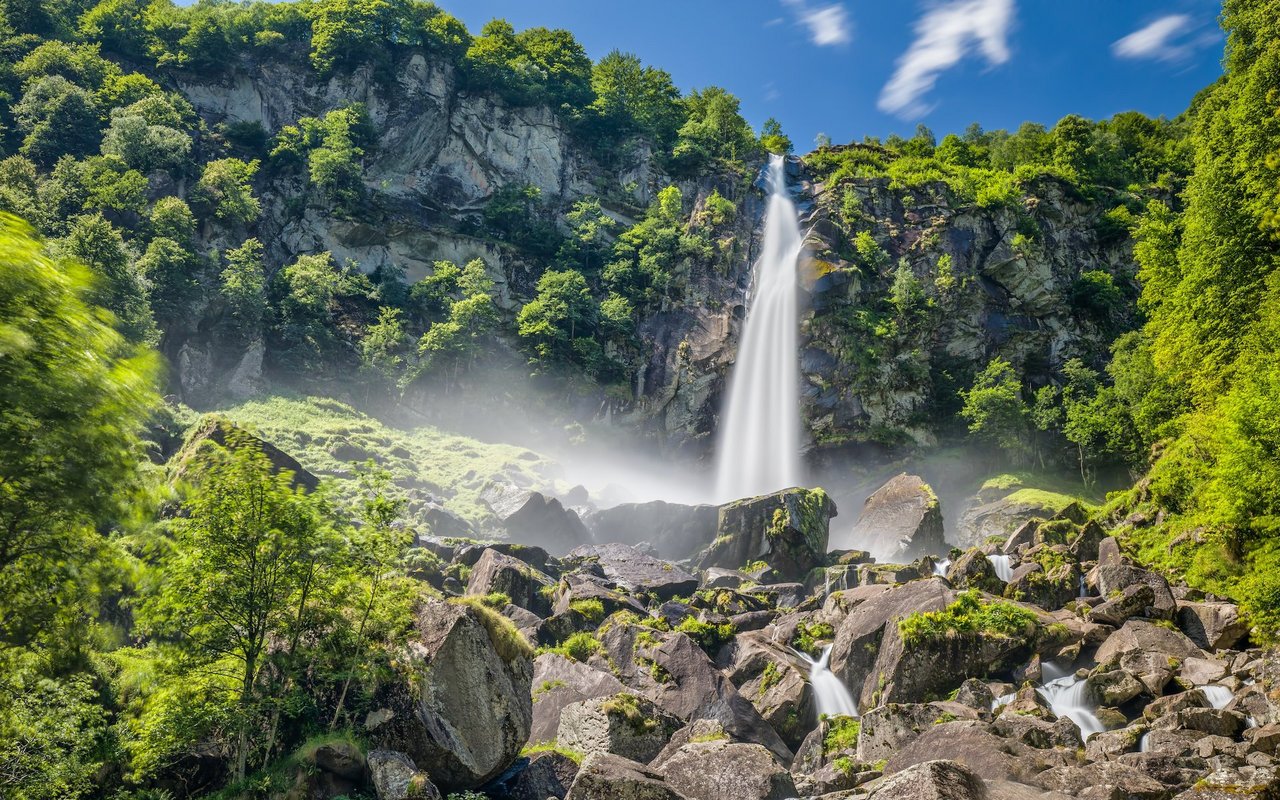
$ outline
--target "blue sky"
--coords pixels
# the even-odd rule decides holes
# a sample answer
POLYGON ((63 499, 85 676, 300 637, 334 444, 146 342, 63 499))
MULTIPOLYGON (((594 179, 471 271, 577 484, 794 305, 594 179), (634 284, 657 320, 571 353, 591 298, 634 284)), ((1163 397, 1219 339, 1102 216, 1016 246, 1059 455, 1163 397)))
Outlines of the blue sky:
POLYGON ((1014 128, 1025 119, 1050 124, 1069 112, 1096 119, 1127 110, 1174 116, 1184 110, 1195 93, 1219 77, 1223 39, 1217 24, 1219 0, 877 0, 645 0, 625 3, 596 0, 436 0, 476 33, 489 18, 504 17, 519 29, 538 25, 570 29, 594 59, 615 48, 636 53, 646 62, 668 70, 683 91, 716 83, 740 96, 745 117, 755 126, 771 115, 780 120, 800 151, 809 149, 818 131, 838 142, 896 131, 908 135, 923 121, 940 136, 979 121, 985 128, 1014 128))

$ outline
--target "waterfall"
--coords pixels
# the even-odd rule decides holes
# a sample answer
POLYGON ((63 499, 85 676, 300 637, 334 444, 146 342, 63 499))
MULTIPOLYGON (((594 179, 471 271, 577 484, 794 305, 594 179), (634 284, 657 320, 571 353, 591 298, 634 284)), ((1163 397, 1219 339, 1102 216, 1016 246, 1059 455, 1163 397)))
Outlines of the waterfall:
POLYGON ((1088 701, 1085 682, 1071 674, 1045 683, 1037 690, 1049 705, 1055 716, 1060 718, 1066 717, 1072 720, 1080 730, 1082 740, 1087 741, 1090 736, 1104 731, 1105 727, 1095 714, 1092 705, 1088 701))
POLYGON ((759 495, 799 485, 802 481, 800 450, 798 323, 796 265, 803 246, 797 211, 787 192, 784 157, 772 154, 768 168, 769 192, 761 254, 754 267, 754 281, 742 336, 728 388, 724 417, 719 433, 717 468, 717 495, 723 500, 759 495))
POLYGON ((846 716, 855 717, 859 716, 857 706, 850 693, 840 679, 831 672, 828 666, 833 645, 827 645, 823 649, 820 657, 816 661, 803 652, 795 651, 810 667, 809 681, 813 689, 819 716, 846 716))
POLYGON ((937 576, 945 577, 948 569, 952 562, 950 559, 944 559, 935 563, 933 574, 937 576))
POLYGON ((1201 691, 1214 709, 1223 709, 1230 703, 1234 696, 1231 690, 1226 687, 1221 685, 1214 684, 1200 687, 1201 691))
POLYGON ((992 555, 986 556, 992 565, 997 576, 1001 580, 1007 583, 1012 579, 1012 568, 1010 555, 992 555))

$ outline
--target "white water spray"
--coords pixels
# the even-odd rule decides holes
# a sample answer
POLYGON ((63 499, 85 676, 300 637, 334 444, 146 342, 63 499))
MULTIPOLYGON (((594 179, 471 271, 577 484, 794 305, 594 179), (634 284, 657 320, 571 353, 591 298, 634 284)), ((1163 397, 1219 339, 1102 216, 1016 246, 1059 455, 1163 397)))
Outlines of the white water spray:
POLYGON ((1105 731, 1105 727, 1096 715, 1092 704, 1088 701, 1085 682, 1073 674, 1047 681, 1037 691, 1049 705, 1055 716, 1070 718, 1080 730, 1082 740, 1087 741, 1091 735, 1105 731))
POLYGON ((770 191, 761 254, 754 267, 754 283, 741 341, 728 390, 723 424, 718 435, 717 494, 723 500, 759 495, 802 484, 800 451, 798 322, 796 265, 803 246, 796 207, 787 194, 784 157, 772 154, 768 169, 770 191))
POLYGON ((1006 583, 1010 581, 1012 577, 1012 573, 1011 556, 1002 554, 994 554, 987 557, 993 567, 998 578, 1006 583))
POLYGON ((819 715, 831 717, 840 715, 854 717, 859 716, 857 706, 850 693, 841 680, 830 671, 829 667, 832 645, 826 645, 817 661, 802 652, 795 651, 805 661, 810 664, 809 680, 813 690, 819 715))

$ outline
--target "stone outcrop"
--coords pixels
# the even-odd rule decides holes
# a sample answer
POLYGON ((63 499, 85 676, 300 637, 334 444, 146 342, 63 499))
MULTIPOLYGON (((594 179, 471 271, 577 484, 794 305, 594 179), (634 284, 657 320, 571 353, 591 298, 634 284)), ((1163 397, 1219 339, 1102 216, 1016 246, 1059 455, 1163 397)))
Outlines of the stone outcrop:
POLYGON ((595 540, 602 542, 617 542, 630 545, 649 543, 663 556, 673 559, 687 558, 708 545, 716 537, 718 508, 711 505, 683 505, 659 501, 642 503, 625 503, 591 513, 585 521, 595 540))
POLYGON ((784 579, 793 580, 805 578, 810 570, 824 563, 828 546, 829 522, 838 513, 834 503, 823 490, 789 489, 769 495, 740 500, 720 507, 716 539, 699 558, 699 568, 740 568, 752 562, 764 561, 784 579))
POLYGON ((404 753, 437 784, 446 789, 475 788, 499 774, 513 762, 529 737, 532 720, 532 667, 527 644, 508 639, 516 635, 468 604, 426 602, 417 614, 414 633, 402 657, 401 678, 386 688, 379 702, 387 713, 381 714, 369 734, 386 749, 404 753))
POLYGON ((853 546, 871 553, 878 561, 892 563, 906 563, 926 555, 944 555, 948 549, 943 537, 943 518, 938 500, 932 489, 920 477, 903 473, 893 478, 874 492, 866 501, 849 539, 853 546))
POLYGON ((480 498, 494 514, 505 533, 515 541, 541 547, 553 553, 563 553, 591 541, 590 534, 575 512, 564 508, 558 499, 548 497, 540 493, 509 484, 493 482, 480 493, 480 498))

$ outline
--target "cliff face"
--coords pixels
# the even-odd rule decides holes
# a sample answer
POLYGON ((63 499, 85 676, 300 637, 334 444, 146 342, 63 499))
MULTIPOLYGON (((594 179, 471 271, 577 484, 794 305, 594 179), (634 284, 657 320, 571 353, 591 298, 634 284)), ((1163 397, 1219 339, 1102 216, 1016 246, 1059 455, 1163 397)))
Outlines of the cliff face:
MULTIPOLYGON (((453 67, 418 54, 405 58, 389 81, 364 68, 320 81, 308 72, 272 64, 250 65, 217 82, 183 74, 174 82, 208 124, 259 123, 269 135, 286 125, 356 102, 366 104, 377 135, 363 169, 376 214, 351 219, 317 203, 298 203, 307 191, 299 175, 268 175, 260 188, 264 215, 256 231, 274 268, 303 254, 329 250, 338 262, 354 261, 366 272, 395 264, 411 282, 431 273, 435 261, 483 259, 495 284, 495 301, 511 316, 532 296, 540 268, 512 247, 477 233, 475 222, 496 191, 506 186, 535 186, 548 210, 560 219, 575 201, 593 195, 622 226, 635 224, 661 187, 676 182, 695 215, 713 189, 738 204, 738 215, 715 263, 693 264, 677 277, 684 293, 638 323, 641 350, 630 397, 596 395, 579 404, 678 449, 705 450, 710 442, 745 311, 764 203, 760 190, 729 174, 679 182, 662 172, 643 145, 612 169, 600 164, 557 114, 547 107, 511 107, 496 97, 463 90, 453 67)), ((943 183, 896 189, 885 179, 858 179, 834 187, 817 183, 800 160, 789 166, 811 233, 802 279, 811 302, 804 324, 805 417, 812 446, 827 447, 867 442, 930 445, 953 424, 958 392, 993 355, 1003 356, 1039 382, 1073 355, 1093 360, 1130 320, 1095 313, 1074 300, 1081 274, 1097 269, 1113 276, 1122 293, 1132 291, 1131 248, 1126 234, 1102 225, 1102 215, 1115 201, 1086 200, 1052 179, 1032 183, 1015 207, 984 207, 959 202, 943 183), (856 232, 869 233, 880 252, 862 252, 854 241, 856 232)), ((229 355, 195 332, 174 349, 178 381, 192 400, 221 393, 245 395, 267 386, 261 344, 229 355)))

